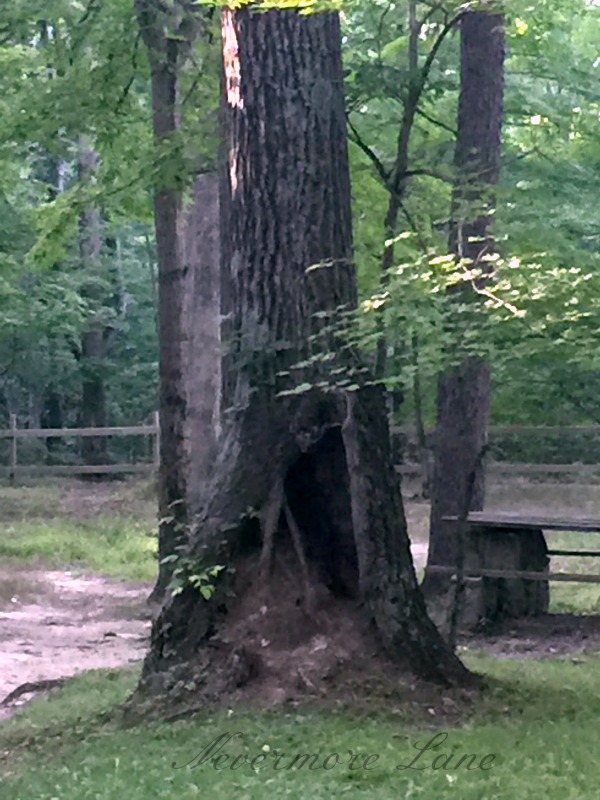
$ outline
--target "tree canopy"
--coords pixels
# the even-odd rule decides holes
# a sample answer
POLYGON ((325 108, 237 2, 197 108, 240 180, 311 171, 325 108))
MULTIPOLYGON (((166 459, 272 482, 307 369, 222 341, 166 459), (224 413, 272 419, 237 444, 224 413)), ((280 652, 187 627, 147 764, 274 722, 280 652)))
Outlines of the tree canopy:
MULTIPOLYGON (((52 0, 41 9, 33 0, 21 0, 2 10, 0 58, 0 207, 0 365, 3 414, 41 415, 49 385, 59 384, 67 421, 77 418, 81 369, 76 344, 90 314, 99 314, 115 330, 107 356, 107 399, 111 421, 134 422, 156 406, 155 259, 151 215, 151 186, 158 172, 184 182, 214 166, 220 59, 216 15, 205 10, 182 75, 183 128, 158 154, 153 151, 148 63, 130 0, 81 3, 74 0, 52 0), (99 310, 86 295, 77 242, 81 210, 96 203, 117 246, 107 258, 105 302, 99 310), (100 160, 93 186, 77 179, 76 143, 83 134, 91 135, 100 160)), ((536 0, 528 5, 505 2, 507 47, 503 157, 495 226, 502 276, 485 301, 486 317, 457 330, 464 345, 494 352, 494 421, 595 420, 597 299, 599 218, 594 194, 600 154, 598 130, 599 8, 587 0, 536 0)), ((427 418, 431 419, 434 381, 440 367, 439 315, 446 313, 440 287, 454 279, 445 262, 458 92, 458 38, 452 22, 469 4, 378 1, 342 4, 343 46, 350 140, 356 258, 368 346, 370 313, 385 299, 383 314, 391 359, 385 374, 390 386, 403 386, 407 400, 399 413, 410 420, 412 379, 418 365, 427 418), (403 116, 422 77, 402 180, 402 196, 393 235, 385 228, 389 180, 395 168, 403 116), (391 235, 395 242, 392 270, 381 288, 382 254, 391 235), (417 361, 411 345, 415 334, 419 343, 417 361)))

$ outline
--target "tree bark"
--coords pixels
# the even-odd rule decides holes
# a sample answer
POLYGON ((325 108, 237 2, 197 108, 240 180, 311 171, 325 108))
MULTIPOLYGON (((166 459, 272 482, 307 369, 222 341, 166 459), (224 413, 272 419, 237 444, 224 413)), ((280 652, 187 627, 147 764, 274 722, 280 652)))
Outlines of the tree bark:
POLYGON ((330 13, 307 16, 278 11, 254 14, 247 10, 223 12, 225 153, 221 210, 221 229, 224 299, 232 333, 225 359, 224 433, 209 487, 182 566, 197 575, 216 565, 229 567, 215 581, 215 594, 206 600, 188 583, 166 601, 153 627, 151 651, 145 662, 143 681, 147 686, 179 664, 216 658, 218 670, 204 668, 199 679, 217 695, 261 673, 256 664, 270 657, 270 640, 256 638, 256 630, 284 614, 282 636, 301 629, 309 638, 324 629, 327 605, 349 601, 388 655, 398 661, 408 661, 419 675, 447 683, 464 680, 469 674, 444 643, 427 615, 414 572, 398 483, 391 458, 383 387, 374 385, 360 363, 344 355, 332 331, 341 310, 354 310, 358 301, 352 255, 351 210, 338 16, 330 13), (335 385, 335 368, 357 389, 335 385), (235 615, 241 624, 257 626, 230 633, 235 615), (243 604, 255 596, 261 598, 252 614, 243 604), (328 350, 331 361, 310 360, 328 350))
POLYGON ((186 218, 185 245, 187 262, 189 266, 184 318, 189 328, 187 335, 188 349, 186 370, 188 402, 187 427, 188 458, 189 464, 188 490, 189 506, 192 512, 198 509, 216 458, 218 433, 220 426, 221 357, 220 352, 220 273, 219 216, 219 177, 217 173, 198 176, 194 186, 192 203, 186 218))
MULTIPOLYGON (((494 209, 494 188, 499 178, 503 108, 504 23, 502 15, 483 12, 467 12, 461 21, 461 85, 458 113, 458 135, 455 153, 456 181, 454 190, 450 242, 451 251, 460 259, 467 259, 486 273, 491 269, 485 261, 495 250, 491 232, 494 209)), ((484 467, 479 456, 486 443, 490 401, 490 367, 482 359, 466 358, 458 367, 450 369, 440 377, 438 387, 429 553, 424 590, 435 605, 449 586, 449 576, 434 573, 433 566, 455 566, 458 546, 456 525, 443 520, 443 516, 460 514, 465 505, 470 472, 476 468, 470 510, 482 510, 485 490, 484 467)), ((471 287, 459 285, 450 292, 450 302, 456 297, 461 302, 472 291, 471 287)))
POLYGON ((169 12, 160 0, 136 0, 135 6, 141 33, 147 48, 150 63, 154 135, 157 157, 154 208, 158 269, 159 393, 160 435, 159 502, 159 575, 150 599, 159 600, 163 595, 171 573, 170 566, 162 562, 165 556, 174 552, 184 538, 189 519, 187 489, 189 462, 186 444, 186 426, 187 404, 185 376, 188 331, 185 320, 185 291, 188 278, 188 266, 185 259, 182 175, 176 174, 177 168, 173 164, 171 171, 159 168, 158 156, 163 155, 180 128, 179 101, 179 76, 182 48, 187 44, 179 29, 181 23, 176 6, 169 12))

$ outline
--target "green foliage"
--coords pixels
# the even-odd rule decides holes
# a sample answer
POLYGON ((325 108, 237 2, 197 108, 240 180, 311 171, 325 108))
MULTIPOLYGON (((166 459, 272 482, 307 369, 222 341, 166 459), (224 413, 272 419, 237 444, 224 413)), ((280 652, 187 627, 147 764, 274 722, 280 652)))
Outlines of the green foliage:
POLYGON ((214 166, 220 66, 218 19, 212 22, 212 38, 200 37, 182 72, 183 125, 180 137, 154 150, 149 68, 133 4, 123 0, 85 6, 71 0, 52 0, 41 9, 31 0, 19 0, 3 13, 0 53, 0 248, 0 425, 6 424, 9 411, 15 411, 36 427, 49 393, 59 397, 64 425, 77 425, 85 365, 80 362, 80 341, 90 321, 101 322, 110 333, 107 357, 99 368, 105 381, 109 424, 142 422, 157 406, 156 388, 158 352, 156 325, 157 284, 153 234, 150 230, 153 185, 174 182, 185 186, 198 172, 214 166), (100 276, 85 274, 79 249, 81 213, 98 208, 105 223, 105 236, 116 244, 110 253, 106 247, 100 276), (92 142, 100 163, 91 182, 83 183, 77 173, 78 142, 84 133, 92 142))
MULTIPOLYGON (((521 4, 506 3, 507 56, 502 181, 497 195, 495 230, 499 252, 496 280, 475 298, 479 309, 466 297, 447 299, 443 292, 456 278, 446 252, 459 69, 457 34, 450 32, 436 54, 411 132, 409 171, 414 174, 406 188, 395 247, 395 265, 380 286, 379 263, 384 244, 383 223, 387 193, 373 159, 387 172, 393 165, 396 141, 411 84, 409 52, 408 2, 393 7, 382 1, 346 13, 346 60, 350 120, 366 148, 351 148, 357 256, 366 322, 361 323, 363 347, 374 348, 381 308, 390 352, 387 382, 390 388, 401 387, 408 400, 402 408, 404 416, 410 415, 414 376, 418 373, 429 418, 439 369, 465 355, 480 354, 492 360, 495 384, 494 413, 495 421, 595 420, 593 393, 598 369, 595 331, 598 327, 598 206, 595 200, 600 134, 597 89, 597 36, 600 29, 599 7, 581 0, 538 0, 524 9, 521 4)), ((416 19, 427 19, 418 36, 417 67, 421 69, 450 15, 416 2, 416 19)))
POLYGON ((181 551, 164 557, 160 563, 173 565, 168 589, 173 597, 179 595, 189 586, 197 590, 206 602, 211 599, 215 590, 214 580, 226 569, 221 565, 206 567, 200 564, 196 560, 186 556, 181 551))
MULTIPOLYGON (((481 353, 493 360, 495 421, 587 420, 596 418, 598 291, 600 221, 595 189, 600 162, 597 78, 598 5, 581 0, 536 0, 528 4, 505 2, 507 49, 502 179, 497 196, 495 229, 502 272, 479 311, 468 301, 445 304, 442 290, 451 280, 451 266, 445 273, 459 78, 459 38, 456 29, 445 30, 466 6, 457 1, 434 7, 418 0, 413 5, 420 25, 415 66, 409 42, 409 1, 343 4, 343 49, 349 122, 356 260, 364 317, 358 320, 350 345, 372 353, 377 339, 377 310, 382 308, 390 350, 388 385, 405 391, 404 416, 410 415, 415 377, 420 378, 426 415, 431 416, 436 376, 450 353, 481 353), (389 276, 381 276, 389 179, 397 156, 398 135, 410 96, 424 67, 428 69, 411 132, 408 169, 395 237, 394 268, 389 276)), ((114 0, 85 7, 73 0, 53 0, 44 5, 43 17, 34 0, 18 0, 4 11, 0 56, 0 425, 14 409, 33 423, 42 412, 48 395, 59 390, 65 424, 77 424, 83 374, 79 358, 81 335, 91 319, 100 319, 112 330, 104 367, 109 423, 139 422, 156 408, 157 331, 156 324, 157 287, 151 203, 153 185, 187 186, 194 175, 215 165, 220 56, 217 13, 194 46, 181 72, 182 132, 155 149, 152 137, 150 75, 146 53, 131 0, 114 0), (78 244, 81 212, 92 207, 100 209, 117 250, 103 255, 101 280, 92 299, 78 244), (77 141, 86 134, 100 157, 94 183, 81 184, 77 175, 77 141)), ((322 379, 329 384, 356 385, 353 376, 335 377, 322 379)), ((303 11, 317 10, 317 3, 306 2, 303 11)))

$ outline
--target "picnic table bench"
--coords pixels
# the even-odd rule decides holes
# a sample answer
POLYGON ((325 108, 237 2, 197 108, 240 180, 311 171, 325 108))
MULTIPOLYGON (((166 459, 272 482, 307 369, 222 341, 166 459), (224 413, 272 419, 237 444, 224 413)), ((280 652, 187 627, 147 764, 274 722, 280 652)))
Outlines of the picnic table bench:
MULTIPOLYGON (((552 517, 519 513, 483 511, 470 513, 464 523, 464 561, 462 573, 465 584, 463 627, 473 627, 484 619, 493 620, 503 617, 519 617, 547 613, 549 602, 549 582, 554 581, 593 583, 600 584, 600 575, 549 571, 550 556, 575 557, 600 557, 600 550, 588 549, 562 549, 548 548, 544 531, 566 531, 600 535, 600 519, 557 516, 552 517)), ((457 575, 458 567, 433 565, 429 568, 433 572, 457 575)), ((447 516, 444 521, 459 524, 458 516, 447 516)))

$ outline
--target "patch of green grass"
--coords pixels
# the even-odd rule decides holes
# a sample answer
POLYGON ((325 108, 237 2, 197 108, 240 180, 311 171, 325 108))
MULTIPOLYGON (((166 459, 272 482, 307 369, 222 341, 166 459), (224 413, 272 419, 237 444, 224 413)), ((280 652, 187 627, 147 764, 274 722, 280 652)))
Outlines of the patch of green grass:
POLYGON ((0 522, 7 522, 37 519, 46 521, 54 518, 87 519, 104 515, 131 516, 151 522, 156 521, 156 490, 153 482, 148 480, 91 481, 52 477, 41 479, 32 478, 13 486, 0 482, 0 522))
POLYGON ((581 477, 575 478, 575 482, 567 482, 566 476, 553 480, 549 479, 537 480, 529 476, 511 476, 490 474, 487 481, 485 506, 487 510, 498 510, 538 514, 549 516, 556 514, 564 514, 569 516, 600 517, 600 494, 598 490, 598 483, 582 482, 581 477))
POLYGON ((30 486, 8 486, 4 484, 0 485, 0 518, 4 521, 20 520, 26 518, 51 518, 62 514, 62 499, 60 490, 57 490, 57 485, 49 484, 30 486))
MULTIPOLYGON (((600 584, 556 582, 551 582, 550 587, 550 613, 562 613, 585 614, 598 613, 600 609, 600 584)), ((600 550, 600 534, 566 533, 547 533, 546 538, 550 549, 567 549, 600 550)), ((590 575, 600 575, 600 558, 573 556, 552 556, 551 561, 551 571, 556 572, 590 575)))
MULTIPOLYGON (((37 749, 53 754, 54 746, 63 746, 68 742, 77 742, 87 731, 93 734, 103 726, 97 720, 103 715, 108 715, 120 704, 124 702, 135 687, 139 676, 139 666, 110 670, 91 670, 67 681, 57 694, 42 696, 25 706, 13 717, 0 724, 0 749, 6 757, 9 752, 18 757, 25 753, 31 754, 37 749)), ((10 760, 4 759, 6 769, 11 770, 10 760)))
POLYGON ((140 581, 153 581, 156 576, 156 501, 154 488, 150 481, 121 481, 99 482, 64 479, 47 479, 42 482, 33 480, 23 485, 12 486, 0 485, 0 559, 22 565, 56 568, 77 567, 89 569, 105 576, 140 581))
POLYGON ((590 744, 595 740, 600 704, 600 657, 576 665, 570 662, 494 662, 482 655, 466 655, 470 665, 494 679, 474 714, 459 727, 440 731, 425 723, 416 729, 388 715, 362 715, 328 711, 252 712, 239 708, 172 723, 150 722, 127 731, 110 722, 90 720, 90 716, 125 698, 132 684, 132 673, 111 680, 98 674, 75 679, 55 698, 34 703, 0 731, 0 749, 15 751, 12 759, 5 760, 2 796, 14 800, 69 800, 126 798, 132 800, 218 796, 227 800, 274 798, 361 798, 441 800, 578 800, 594 796, 598 773, 590 744), (35 730, 35 742, 23 757, 23 737, 29 727, 35 730), (211 755, 230 756, 212 764, 207 747, 221 736, 211 755), (311 759, 290 769, 292 757, 308 753, 311 759), (465 768, 479 764, 488 753, 487 770, 465 768), (476 759, 457 766, 459 757, 473 753, 476 759), (240 758, 232 770, 232 759, 239 755, 254 761, 254 768, 240 758), (286 753, 277 763, 274 754, 286 753), (63 726, 62 739, 54 735, 63 726), (421 752, 428 741, 432 749, 421 752))
POLYGON ((156 576, 157 568, 156 555, 156 535, 148 525, 135 519, 124 517, 98 517, 91 521, 57 519, 46 522, 36 521, 21 521, 8 524, 0 524, 0 557, 3 561, 10 560, 20 564, 57 568, 77 566, 89 569, 101 575, 137 581, 152 581, 156 576))

